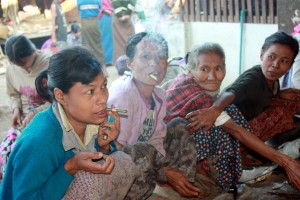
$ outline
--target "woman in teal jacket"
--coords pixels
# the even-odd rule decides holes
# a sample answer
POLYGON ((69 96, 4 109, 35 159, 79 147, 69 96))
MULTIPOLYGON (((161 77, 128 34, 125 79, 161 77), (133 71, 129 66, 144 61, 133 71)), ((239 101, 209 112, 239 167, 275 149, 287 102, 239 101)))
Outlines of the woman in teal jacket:
POLYGON ((105 199, 109 196, 115 199, 123 199, 127 193, 135 177, 135 167, 130 157, 124 153, 118 152, 108 155, 111 150, 111 143, 118 134, 120 128, 118 114, 114 111, 107 111, 106 104, 108 98, 107 79, 103 73, 101 65, 93 54, 81 47, 71 47, 63 50, 51 57, 48 71, 42 80, 42 74, 37 80, 37 90, 41 96, 52 102, 52 106, 37 115, 24 130, 17 142, 8 160, 7 169, 2 182, 0 199, 62 199, 66 194, 66 199, 74 197, 88 200, 93 195, 100 199, 105 199), (86 172, 98 177, 98 185, 89 185, 84 177, 86 172), (73 182, 86 190, 74 192, 74 185, 68 186, 73 182), (113 123, 107 120, 108 114, 114 118, 113 123), (75 182, 78 174, 81 181, 75 182), (93 190, 93 194, 88 192, 93 190))

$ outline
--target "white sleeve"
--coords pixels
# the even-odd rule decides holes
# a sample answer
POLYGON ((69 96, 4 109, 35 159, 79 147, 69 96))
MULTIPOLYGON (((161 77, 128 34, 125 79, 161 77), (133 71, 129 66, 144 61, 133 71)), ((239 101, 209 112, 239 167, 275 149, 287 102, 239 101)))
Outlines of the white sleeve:
POLYGON ((227 122, 231 117, 226 113, 228 112, 222 111, 223 112, 219 115, 214 124, 216 126, 220 126, 227 122))

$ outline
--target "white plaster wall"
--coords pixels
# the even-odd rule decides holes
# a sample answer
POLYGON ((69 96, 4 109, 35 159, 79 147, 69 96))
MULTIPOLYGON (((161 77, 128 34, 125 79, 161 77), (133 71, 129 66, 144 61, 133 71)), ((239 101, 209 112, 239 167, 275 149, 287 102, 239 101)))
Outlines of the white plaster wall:
MULTIPOLYGON (((226 67, 227 73, 222 85, 222 89, 231 83, 239 76, 240 50, 240 32, 241 28, 239 23, 208 23, 195 22, 191 23, 185 23, 186 42, 186 46, 189 50, 193 45, 205 42, 216 42, 220 44, 224 49, 226 56, 226 67)), ((241 72, 245 71, 255 65, 260 63, 260 53, 261 47, 266 37, 267 37, 278 30, 278 25, 260 24, 248 24, 244 24, 242 51, 242 57, 241 72)))
MULTIPOLYGON (((222 89, 231 83, 237 78, 239 74, 240 40, 240 23, 219 23, 197 22, 182 23, 178 22, 179 23, 165 24, 164 28, 162 32, 168 41, 170 52, 170 56, 176 56, 180 55, 183 56, 193 45, 205 42, 215 42, 220 44, 224 49, 226 56, 227 73, 222 85, 222 89)), ((250 24, 244 24, 243 41, 242 61, 241 70, 242 72, 250 68, 255 65, 260 63, 260 50, 265 38, 278 30, 278 26, 275 24, 250 24)))

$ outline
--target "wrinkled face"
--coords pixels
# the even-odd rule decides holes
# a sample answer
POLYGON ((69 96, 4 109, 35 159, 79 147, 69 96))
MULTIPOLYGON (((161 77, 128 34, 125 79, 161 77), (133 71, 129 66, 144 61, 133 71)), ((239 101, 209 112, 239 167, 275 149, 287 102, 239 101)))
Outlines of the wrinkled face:
POLYGON ((145 85, 150 85, 155 86, 162 82, 166 74, 167 66, 167 54, 160 44, 152 41, 142 40, 136 47, 136 51, 134 57, 131 61, 129 59, 128 67, 131 68, 133 76, 136 82, 141 83, 145 85))
POLYGON ((271 83, 275 81, 285 74, 290 68, 292 66, 293 62, 293 58, 294 54, 292 50, 286 45, 278 44, 274 44, 271 46, 266 50, 261 52, 261 53, 260 57, 262 62, 261 65, 262 71, 267 81, 271 83))
POLYGON ((190 72, 194 78, 194 79, 202 89, 206 90, 211 92, 216 91, 219 89, 224 78, 226 73, 225 64, 222 58, 219 54, 213 53, 208 53, 198 56, 198 66, 197 66, 190 72))
POLYGON ((81 83, 77 83, 71 88, 67 94, 63 94, 64 98, 63 107, 68 119, 76 131, 78 127, 84 127, 88 124, 100 124, 104 121, 107 116, 106 105, 108 98, 107 80, 102 73, 96 77, 94 81, 86 85, 81 83))

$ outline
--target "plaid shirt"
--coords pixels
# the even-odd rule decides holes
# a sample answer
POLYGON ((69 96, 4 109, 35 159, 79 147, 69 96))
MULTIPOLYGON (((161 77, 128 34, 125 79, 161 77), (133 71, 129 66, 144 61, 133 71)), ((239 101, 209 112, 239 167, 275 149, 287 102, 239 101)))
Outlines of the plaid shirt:
MULTIPOLYGON (((208 159, 212 159, 216 161, 213 164, 213 168, 217 170, 218 174, 215 180, 218 185, 222 187, 224 191, 227 191, 231 185, 235 185, 238 181, 242 171, 241 164, 241 160, 239 152, 239 142, 236 140, 229 134, 220 127, 213 126, 209 131, 209 133, 204 132, 201 128, 193 134, 196 146, 198 162, 202 162, 208 159)), ((167 113, 166 120, 169 121, 176 117, 185 117, 188 113, 196 110, 210 107, 213 103, 213 98, 197 85, 193 78, 187 75, 178 75, 167 92, 167 113)), ((225 110, 234 121, 246 128, 248 125, 246 121, 238 110, 233 104, 225 108, 225 110)))
POLYGON ((213 103, 213 97, 206 93, 203 89, 199 87, 192 77, 184 74, 179 74, 173 82, 170 87, 167 91, 167 113, 165 119, 170 122, 173 118, 180 117, 184 118, 188 113, 196 110, 210 107, 213 103))

